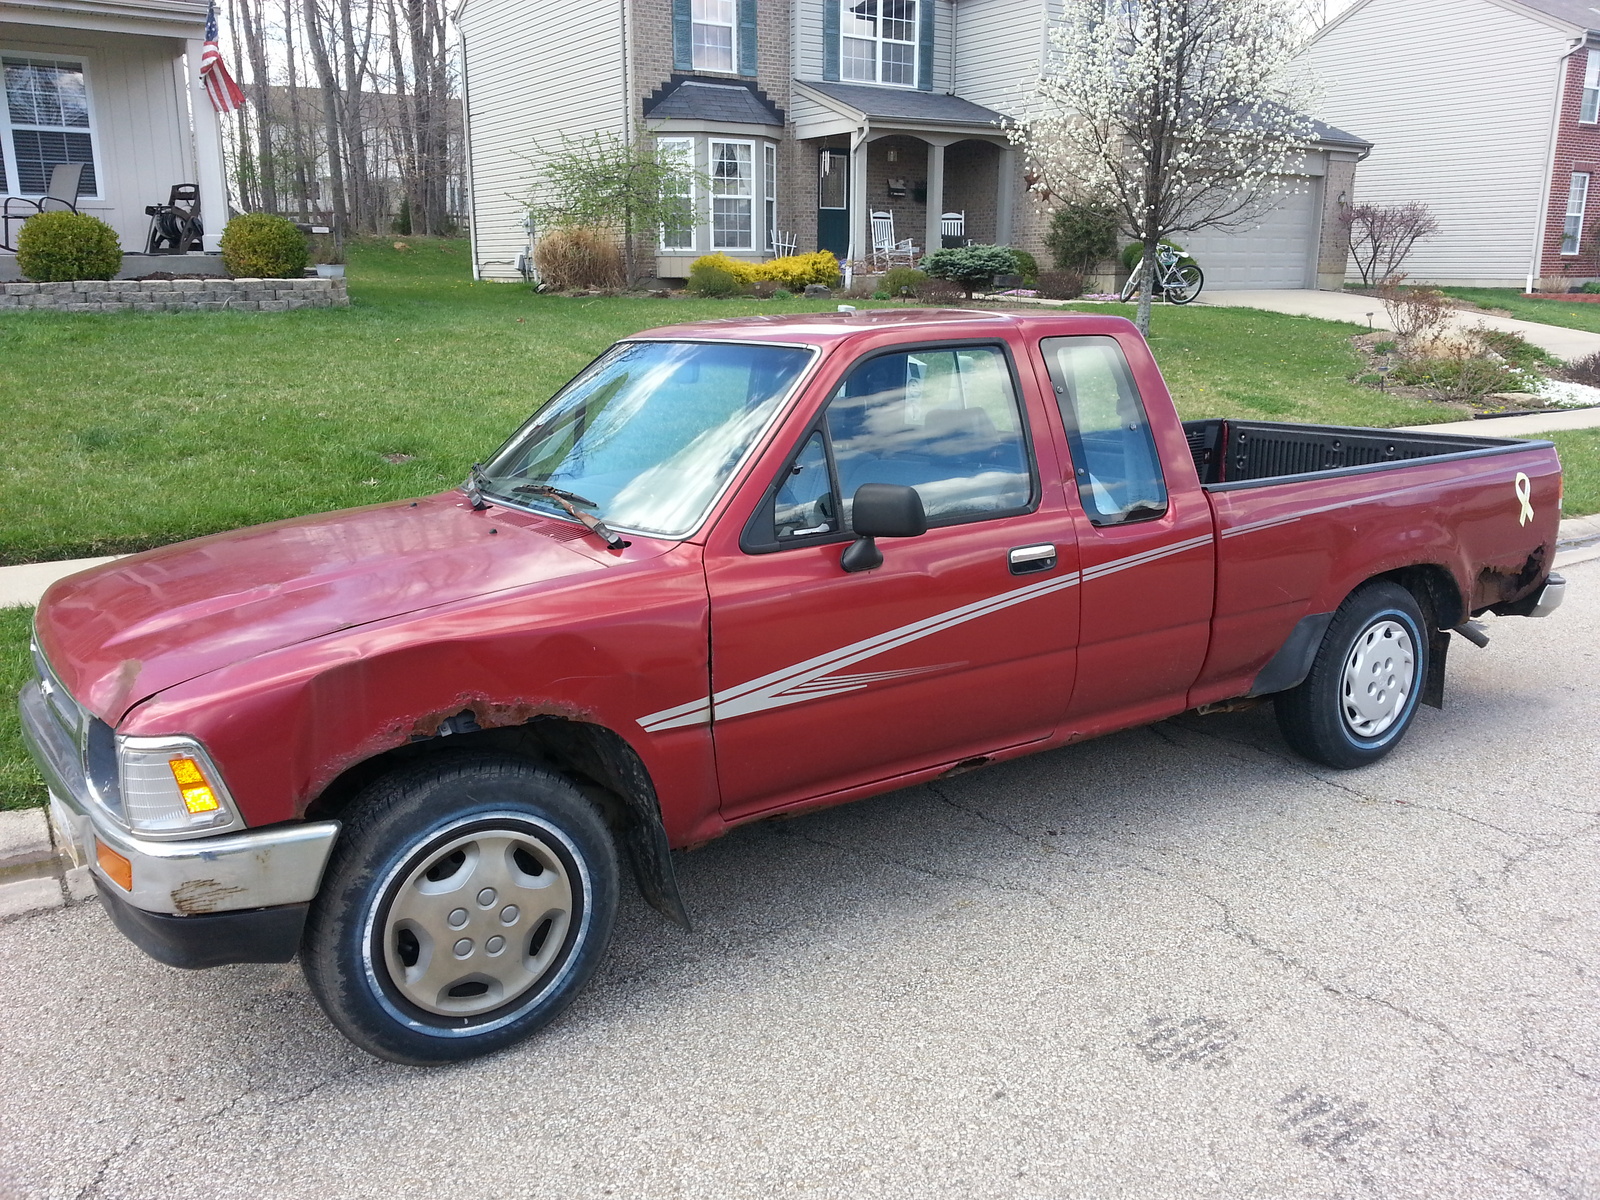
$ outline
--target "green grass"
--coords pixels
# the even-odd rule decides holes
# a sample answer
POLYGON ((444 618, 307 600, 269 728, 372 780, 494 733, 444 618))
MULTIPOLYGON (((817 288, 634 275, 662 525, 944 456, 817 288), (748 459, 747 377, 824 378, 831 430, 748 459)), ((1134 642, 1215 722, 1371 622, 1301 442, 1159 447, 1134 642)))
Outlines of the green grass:
POLYGON ((1563 467, 1563 494, 1562 515, 1566 517, 1585 516, 1600 512, 1600 428, 1564 431, 1538 435, 1555 442, 1563 467))
POLYGON ((1600 304, 1585 302, 1571 303, 1556 299, 1526 299, 1520 289, 1503 289, 1442 287, 1441 291, 1452 297, 1465 300, 1485 308, 1502 310, 1516 319, 1592 332, 1600 333, 1600 304))
MULTIPOLYGON (((831 309, 833 302, 542 298, 523 286, 471 282, 465 242, 410 239, 408 253, 379 242, 351 250, 349 309, 267 314, 196 313, 75 315, 22 313, 0 316, 0 414, 6 434, 0 455, 0 564, 137 550, 246 524, 434 491, 455 484, 567 378, 616 338, 651 326, 716 316, 831 309)), ((1245 415, 1348 424, 1403 425, 1441 417, 1430 405, 1392 400, 1346 381, 1360 366, 1346 341, 1354 327, 1246 310, 1159 308, 1152 341, 1184 416, 1245 415)), ((1132 312, 1120 305, 1093 311, 1132 312)))
POLYGON ((28 645, 32 608, 27 607, 0 608, 0 811, 43 805, 46 800, 45 787, 22 745, 19 716, 15 700, 16 694, 33 675, 28 645))

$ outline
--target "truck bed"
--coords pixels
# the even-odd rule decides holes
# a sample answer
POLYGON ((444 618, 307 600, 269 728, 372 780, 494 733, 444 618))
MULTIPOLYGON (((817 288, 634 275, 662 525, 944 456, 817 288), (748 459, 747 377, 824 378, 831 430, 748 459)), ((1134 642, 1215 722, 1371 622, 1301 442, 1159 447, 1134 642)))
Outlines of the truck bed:
POLYGON ((1415 460, 1477 457, 1546 443, 1463 434, 1422 433, 1394 430, 1219 419, 1184 421, 1183 426, 1201 484, 1213 491, 1333 472, 1352 473, 1415 460))

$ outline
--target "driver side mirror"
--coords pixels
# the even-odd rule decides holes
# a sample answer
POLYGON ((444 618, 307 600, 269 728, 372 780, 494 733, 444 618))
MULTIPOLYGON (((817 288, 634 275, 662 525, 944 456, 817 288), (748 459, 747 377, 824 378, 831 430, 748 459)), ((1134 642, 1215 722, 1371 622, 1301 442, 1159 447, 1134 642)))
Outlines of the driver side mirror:
POLYGON ((876 537, 916 537, 926 532, 928 522, 919 492, 910 486, 878 483, 865 483, 853 494, 851 523, 857 539, 845 549, 841 558, 841 568, 850 573, 873 569, 883 564, 883 557, 875 542, 876 537))

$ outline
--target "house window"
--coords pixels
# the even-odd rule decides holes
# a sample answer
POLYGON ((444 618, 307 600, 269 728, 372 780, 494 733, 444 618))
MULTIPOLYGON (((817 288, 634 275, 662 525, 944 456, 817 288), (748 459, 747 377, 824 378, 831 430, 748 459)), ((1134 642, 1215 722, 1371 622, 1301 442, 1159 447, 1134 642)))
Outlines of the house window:
POLYGON ((38 196, 46 192, 53 167, 67 163, 84 163, 79 195, 93 197, 99 192, 85 72, 82 62, 6 55, 0 61, 5 87, 5 128, 0 130, 0 158, 7 158, 15 171, 16 180, 0 181, 0 186, 13 186, 19 194, 38 196))
POLYGON ((734 69, 736 10, 736 0, 692 0, 692 63, 695 70, 733 73, 734 69))
POLYGON ((1562 255, 1575 255, 1579 253, 1590 177, 1589 173, 1576 173, 1572 175, 1561 251, 1562 255))
POLYGON ((918 0, 842 0, 840 78, 849 81, 917 87, 918 29, 918 0))
POLYGON ((764 184, 764 210, 766 238, 765 245, 768 250, 775 250, 777 182, 777 149, 775 145, 767 144, 763 146, 764 184))
POLYGON ((753 249, 754 199, 754 143, 712 140, 709 144, 711 169, 711 236, 713 249, 753 249))
POLYGON ((662 163, 677 168, 664 189, 673 216, 663 226, 661 233, 661 248, 670 251, 693 251, 695 247, 694 138, 686 137, 663 137, 656 140, 662 163))
POLYGON ((1577 119, 1588 125, 1593 125, 1596 121, 1600 121, 1600 50, 1591 50, 1583 65, 1583 111, 1577 119))

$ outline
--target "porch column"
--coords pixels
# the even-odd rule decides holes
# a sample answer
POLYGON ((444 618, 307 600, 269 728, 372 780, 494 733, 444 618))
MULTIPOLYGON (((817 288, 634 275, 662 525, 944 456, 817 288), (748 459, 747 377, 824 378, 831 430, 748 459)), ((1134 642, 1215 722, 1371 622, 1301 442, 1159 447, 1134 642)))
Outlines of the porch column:
POLYGON ((1017 158, 1015 150, 1007 146, 1001 148, 998 158, 998 168, 996 214, 996 245, 1008 245, 1012 243, 1013 233, 1015 198, 1015 178, 1017 170, 1017 158))
POLYGON ((204 44, 201 40, 187 40, 185 70, 189 87, 189 108, 191 119, 195 167, 203 225, 205 230, 202 246, 205 251, 215 253, 220 249, 220 238, 229 215, 229 205, 218 115, 212 107, 199 70, 204 44))
POLYGON ((853 138, 850 178, 849 218, 851 231, 850 246, 850 259, 860 262, 870 258, 872 248, 868 194, 868 160, 869 142, 865 130, 860 130, 853 138))
POLYGON ((943 141, 928 141, 926 210, 926 227, 924 235, 924 252, 930 253, 942 247, 941 218, 945 208, 943 199, 944 185, 945 145, 943 141))

